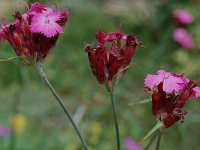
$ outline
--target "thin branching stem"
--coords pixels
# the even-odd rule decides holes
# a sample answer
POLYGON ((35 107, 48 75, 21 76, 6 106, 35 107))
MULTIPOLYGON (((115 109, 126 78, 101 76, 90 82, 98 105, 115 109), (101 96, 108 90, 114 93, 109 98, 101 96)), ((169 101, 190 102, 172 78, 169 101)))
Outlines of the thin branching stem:
POLYGON ((152 137, 149 142, 144 149, 144 150, 148 150, 149 148, 152 144, 155 139, 158 135, 158 132, 156 132, 152 137))
POLYGON ((76 132, 84 147, 84 150, 88 150, 88 147, 85 141, 78 128, 74 122, 66 107, 64 105, 60 97, 56 91, 54 89, 50 82, 49 82, 43 69, 42 63, 38 62, 37 63, 37 69, 39 74, 44 82, 50 90, 56 99, 60 106, 63 110, 65 114, 69 120, 76 132))

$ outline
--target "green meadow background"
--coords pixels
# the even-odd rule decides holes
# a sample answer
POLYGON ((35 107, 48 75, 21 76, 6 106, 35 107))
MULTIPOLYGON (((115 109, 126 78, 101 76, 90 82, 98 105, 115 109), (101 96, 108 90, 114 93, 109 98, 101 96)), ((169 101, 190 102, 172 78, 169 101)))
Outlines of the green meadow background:
MULTIPOLYGON (((115 96, 117 103, 121 141, 123 144, 123 139, 128 136, 132 138, 143 147, 148 143, 149 139, 141 140, 156 123, 156 121, 151 112, 151 103, 132 106, 128 104, 148 98, 148 96, 144 91, 143 85, 144 79, 148 73, 153 74, 159 69, 166 69, 172 72, 183 73, 188 77, 194 80, 198 80, 200 76, 200 53, 197 48, 200 43, 200 0, 88 0, 39 0, 39 2, 55 7, 52 2, 56 3, 60 9, 68 9, 63 6, 70 6, 70 18, 64 29, 65 31, 58 41, 56 46, 52 53, 46 60, 44 64, 44 68, 49 79, 63 99, 66 106, 76 121, 88 144, 92 150, 115 150, 115 133, 111 103, 109 98, 109 94, 104 86, 99 84, 92 74, 86 53, 83 51, 84 43, 92 43, 96 44, 95 35, 100 29, 106 32, 117 31, 120 23, 123 22, 122 30, 124 33, 136 35, 139 41, 144 43, 145 48, 137 48, 130 68, 119 82, 115 92, 115 96), (194 41, 194 45, 192 49, 188 50, 183 49, 172 40, 172 33, 177 27, 172 15, 174 9, 184 9, 190 12, 195 18, 195 22, 185 28, 192 34, 194 41)), ((50 92, 40 79, 37 73, 31 67, 24 64, 17 60, 7 62, 0 62, 0 123, 9 128, 12 121, 16 132, 15 137, 0 137, 0 149, 5 150, 12 149, 11 145, 15 147, 13 150, 82 150, 81 144, 68 120, 50 92)), ((178 123, 164 131, 161 141, 160 150, 199 150, 200 128, 200 101, 196 99, 191 99, 185 106, 188 113, 184 123, 178 123)), ((5 18, 7 22, 13 22, 12 14, 17 10, 24 13, 27 9, 26 6, 13 0, 1 1, 0 17, 5 18)), ((6 58, 16 56, 10 45, 6 42, 0 42, 0 58, 6 58)), ((150 150, 155 150, 155 141, 150 148, 150 150)), ((122 143, 122 150, 126 149, 122 143)), ((36 1, 32 0, 29 4, 36 1)))

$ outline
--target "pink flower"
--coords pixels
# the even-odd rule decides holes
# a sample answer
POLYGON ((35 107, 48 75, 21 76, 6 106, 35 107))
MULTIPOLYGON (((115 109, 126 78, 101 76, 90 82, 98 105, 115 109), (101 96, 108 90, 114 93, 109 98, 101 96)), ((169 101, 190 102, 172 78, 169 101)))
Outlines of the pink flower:
POLYGON ((172 74, 163 70, 159 70, 156 75, 150 75, 149 73, 145 79, 145 83, 144 83, 146 87, 151 88, 153 88, 157 86, 162 82, 163 86, 163 91, 167 92, 168 93, 178 92, 184 88, 185 84, 187 84, 187 80, 184 78, 180 76, 178 76, 174 74, 172 74))
POLYGON ((173 16, 178 24, 180 25, 184 25, 191 24, 194 20, 194 18, 188 11, 184 10, 176 10, 173 12, 173 16))
POLYGON ((198 98, 200 98, 200 87, 196 87, 196 82, 194 82, 188 79, 182 75, 180 75, 173 73, 167 72, 163 70, 159 70, 155 75, 147 75, 147 76, 144 83, 146 88, 146 91, 151 94, 152 98, 152 112, 155 117, 164 124, 164 127, 168 128, 180 120, 182 123, 185 117, 186 113, 186 112, 183 108, 184 105, 188 99, 193 97, 198 98))
POLYGON ((11 131, 11 130, 7 128, 2 125, 0 125, 0 137, 6 137, 10 135, 11 131))
POLYGON ((59 34, 63 33, 63 29, 62 26, 60 26, 57 22, 60 20, 61 16, 58 12, 51 12, 47 14, 46 15, 44 11, 43 13, 41 13, 37 15, 33 16, 32 21, 30 27, 31 32, 34 33, 40 33, 44 35, 49 38, 50 38, 58 34, 59 34))
POLYGON ((127 150, 143 150, 143 149, 140 145, 136 144, 134 140, 130 137, 126 137, 123 141, 124 145, 126 149, 127 150))
POLYGON ((58 11, 41 4, 37 3, 33 3, 31 7, 27 13, 21 14, 17 11, 15 14, 16 21, 12 23, 7 25, 3 25, 2 29, 0 31, 0 39, 8 41, 15 51, 15 53, 19 56, 26 56, 30 57, 33 61, 44 61, 44 60, 52 50, 53 49, 60 34, 63 33, 63 27, 66 23, 68 19, 68 12, 65 11, 61 12, 58 11))
POLYGON ((136 38, 131 35, 126 35, 119 31, 117 32, 112 32, 105 35, 105 33, 101 31, 98 31, 100 32, 96 34, 96 38, 98 41, 98 46, 93 48, 90 44, 86 44, 85 49, 85 50, 88 54, 89 59, 91 67, 93 74, 96 78, 100 84, 105 84, 109 85, 109 88, 111 91, 112 87, 112 82, 115 75, 117 74, 118 79, 119 78, 124 74, 128 67, 134 54, 136 46, 142 46, 142 43, 139 43, 136 38), (110 46, 107 51, 107 49, 105 44, 110 44, 110 46))
POLYGON ((176 42, 182 47, 186 49, 191 49, 193 45, 193 37, 189 34, 191 33, 186 32, 188 31, 183 28, 177 28, 173 33, 173 38, 175 42, 176 42))

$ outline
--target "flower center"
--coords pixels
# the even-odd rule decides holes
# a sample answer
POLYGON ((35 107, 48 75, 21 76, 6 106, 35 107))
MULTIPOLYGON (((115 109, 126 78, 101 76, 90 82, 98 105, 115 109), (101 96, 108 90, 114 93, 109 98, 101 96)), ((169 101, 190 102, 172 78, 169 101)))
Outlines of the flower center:
POLYGON ((47 18, 46 17, 45 23, 48 24, 50 23, 50 20, 47 18))

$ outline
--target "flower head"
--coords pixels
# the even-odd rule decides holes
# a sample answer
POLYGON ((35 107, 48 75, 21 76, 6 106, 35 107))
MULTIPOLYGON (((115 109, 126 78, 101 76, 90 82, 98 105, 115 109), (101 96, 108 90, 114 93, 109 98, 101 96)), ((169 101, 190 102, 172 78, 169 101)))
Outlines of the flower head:
POLYGON ((51 12, 46 14, 44 11, 43 13, 41 13, 37 15, 36 15, 32 18, 32 22, 30 28, 31 32, 34 33, 40 33, 49 38, 50 38, 58 34, 59 34, 63 33, 63 29, 62 26, 61 26, 56 22, 60 20, 61 16, 58 12, 51 12))
POLYGON ((183 121, 186 114, 186 112, 183 108, 184 105, 188 99, 192 97, 199 98, 200 98, 200 87, 197 87, 196 82, 192 81, 188 79, 182 75, 180 75, 173 73, 173 74, 169 72, 163 70, 159 70, 155 75, 147 75, 147 76, 144 83, 146 88, 146 91, 152 95, 152 110, 153 114, 159 121, 163 122, 164 126, 167 128, 174 124, 179 120, 183 121))
POLYGON ((191 49, 193 45, 193 37, 189 34, 191 33, 186 32, 188 31, 183 28, 177 28, 173 33, 173 37, 174 41, 178 43, 181 47, 187 49, 191 49))
POLYGON ((145 79, 145 86, 149 88, 153 88, 158 86, 161 82, 162 83, 163 89, 164 92, 169 93, 178 92, 185 88, 185 86, 188 82, 188 79, 187 79, 182 76, 181 76, 167 72, 164 70, 161 70, 157 71, 156 75, 150 75, 149 73, 145 79))
POLYGON ((127 69, 134 54, 136 46, 143 46, 142 43, 139 43, 136 38, 131 35, 127 35, 121 32, 121 31, 109 33, 106 35, 104 32, 100 31, 96 35, 96 39, 98 40, 98 44, 97 47, 92 47, 91 45, 87 44, 86 43, 85 50, 88 54, 89 59, 91 67, 93 74, 96 78, 100 84, 108 84, 110 91, 112 88, 112 82, 115 75, 118 74, 118 78, 119 78, 124 74, 127 69), (107 42, 108 44, 109 42, 110 46, 108 49, 106 46, 107 42))
POLYGON ((35 4, 31 4, 31 8, 26 13, 22 14, 18 12, 17 12, 13 15, 16 19, 16 21, 12 23, 7 25, 3 25, 2 29, 0 31, 0 39, 8 41, 15 51, 18 56, 27 56, 36 61, 36 60, 43 61, 51 51, 55 45, 58 38, 61 33, 63 33, 63 27, 66 23, 68 19, 68 12, 65 11, 61 12, 57 10, 53 10, 53 9, 44 5, 37 3, 33 3, 35 4))
POLYGON ((173 16, 178 24, 180 25, 184 25, 191 24, 194 20, 194 18, 188 11, 184 10, 176 10, 173 12, 173 16))

